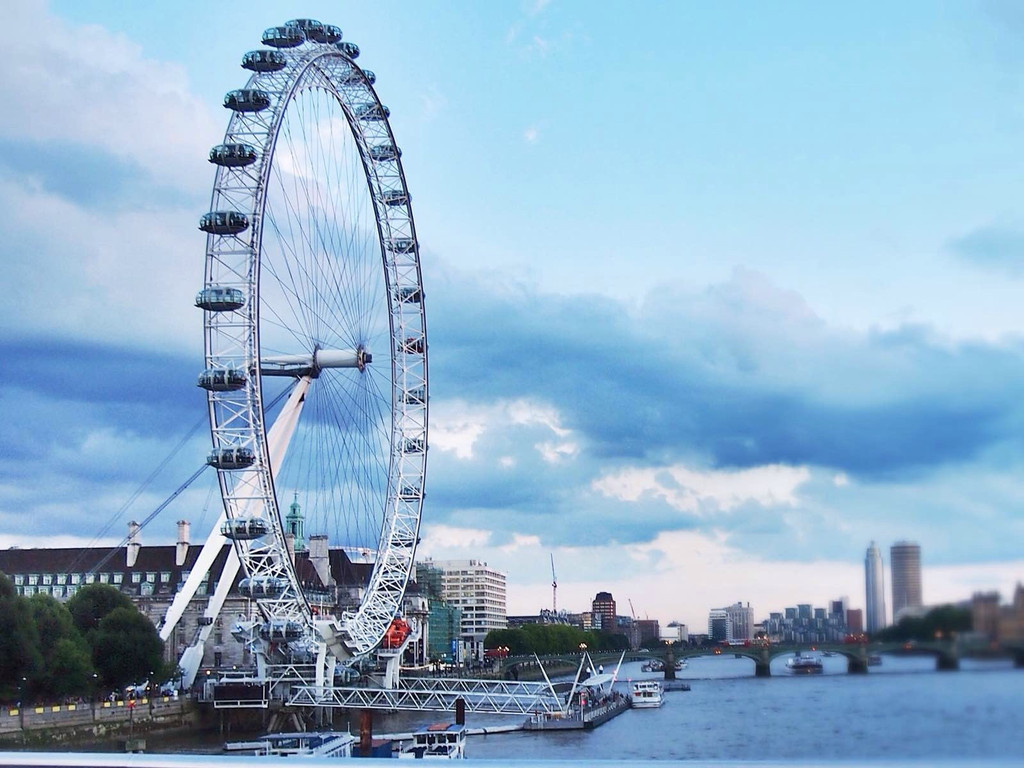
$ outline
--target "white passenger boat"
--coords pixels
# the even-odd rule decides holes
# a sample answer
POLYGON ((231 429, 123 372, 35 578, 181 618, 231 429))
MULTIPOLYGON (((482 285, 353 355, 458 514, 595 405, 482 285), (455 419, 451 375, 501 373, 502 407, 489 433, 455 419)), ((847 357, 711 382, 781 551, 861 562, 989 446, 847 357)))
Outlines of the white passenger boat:
POLYGON ((655 708, 660 707, 663 703, 663 690, 660 682, 656 680, 638 680, 633 683, 631 694, 631 704, 633 708, 655 708))
POLYGON ((254 743, 255 753, 259 756, 291 756, 333 758, 349 758, 353 756, 353 745, 357 742, 357 738, 349 733, 339 732, 297 732, 269 734, 254 743))
POLYGON ((404 748, 399 754, 399 759, 464 759, 467 733, 465 726, 453 723, 441 723, 427 726, 414 732, 412 744, 404 748))
POLYGON ((812 654, 803 654, 797 651, 793 658, 787 660, 787 666, 792 673, 797 674, 820 674, 823 670, 823 662, 819 656, 812 654))

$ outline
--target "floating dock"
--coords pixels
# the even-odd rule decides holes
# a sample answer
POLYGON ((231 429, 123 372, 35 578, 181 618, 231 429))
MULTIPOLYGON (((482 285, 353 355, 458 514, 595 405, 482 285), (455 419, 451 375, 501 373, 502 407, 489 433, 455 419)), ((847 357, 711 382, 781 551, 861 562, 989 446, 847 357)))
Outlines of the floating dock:
POLYGON ((582 708, 574 708, 564 715, 557 713, 537 713, 527 720, 523 726, 523 730, 534 731, 577 730, 595 728, 631 708, 629 698, 616 693, 603 703, 582 708))

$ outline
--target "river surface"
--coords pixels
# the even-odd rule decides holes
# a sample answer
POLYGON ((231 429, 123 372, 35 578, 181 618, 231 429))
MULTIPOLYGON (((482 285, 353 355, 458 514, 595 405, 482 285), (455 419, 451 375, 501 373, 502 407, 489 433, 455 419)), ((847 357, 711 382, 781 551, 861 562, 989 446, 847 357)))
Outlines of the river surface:
MULTIPOLYGON (((690 692, 668 692, 661 709, 631 710, 592 731, 526 732, 470 737, 467 751, 470 758, 595 760, 665 759, 746 761, 897 760, 994 758, 1024 760, 1024 670, 1014 669, 1009 662, 962 660, 960 672, 936 672, 931 657, 886 657, 866 675, 847 675, 844 657, 825 658, 823 675, 794 676, 785 669, 785 658, 773 661, 771 679, 753 678, 753 661, 725 655, 692 659, 676 676, 691 683, 690 692)), ((173 738, 149 736, 150 752, 206 751, 224 739, 212 734, 173 738)), ((422 724, 446 720, 441 713, 376 714, 374 732, 406 732, 422 724)), ((469 727, 518 722, 516 718, 468 714, 469 727)), ((659 676, 641 672, 639 663, 627 663, 620 672, 620 680, 659 676)), ((334 724, 339 730, 349 725, 341 713, 334 724)))

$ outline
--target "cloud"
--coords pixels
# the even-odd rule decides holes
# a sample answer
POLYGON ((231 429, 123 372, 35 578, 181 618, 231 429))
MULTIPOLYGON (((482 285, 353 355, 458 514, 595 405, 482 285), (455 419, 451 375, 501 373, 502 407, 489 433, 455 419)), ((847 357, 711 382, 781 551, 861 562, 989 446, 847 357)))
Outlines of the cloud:
POLYGON ((536 143, 539 139, 539 130, 535 126, 531 126, 523 131, 523 137, 526 142, 530 144, 536 143))
POLYGON ((998 271, 1013 277, 1020 277, 1024 272, 1024 229, 1012 226, 993 224, 972 231, 950 241, 948 245, 949 251, 962 260, 986 269, 998 271))

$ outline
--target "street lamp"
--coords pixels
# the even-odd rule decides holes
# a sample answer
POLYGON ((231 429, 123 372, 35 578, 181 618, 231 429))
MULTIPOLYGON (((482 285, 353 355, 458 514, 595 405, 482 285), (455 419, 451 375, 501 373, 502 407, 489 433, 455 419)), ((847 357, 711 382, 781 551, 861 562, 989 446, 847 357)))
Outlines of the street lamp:
POLYGON ((580 642, 579 647, 581 655, 586 652, 588 645, 585 643, 580 642))

